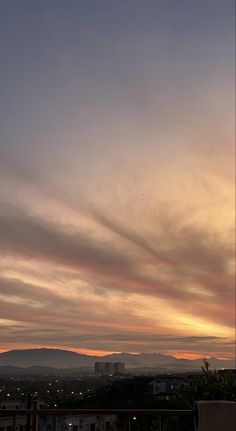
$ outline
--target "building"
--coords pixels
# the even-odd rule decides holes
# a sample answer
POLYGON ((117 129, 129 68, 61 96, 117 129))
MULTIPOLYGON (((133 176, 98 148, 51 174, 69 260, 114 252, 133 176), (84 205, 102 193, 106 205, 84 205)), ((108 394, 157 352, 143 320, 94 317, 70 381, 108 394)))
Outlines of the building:
MULTIPOLYGON (((112 431, 116 429, 117 416, 113 414, 107 415, 99 415, 85 414, 78 416, 58 416, 56 430, 59 431, 97 431, 98 429, 102 431, 112 431)), ((32 431, 32 418, 28 427, 26 416, 16 416, 16 421, 13 425, 13 417, 7 416, 1 416, 1 410, 3 411, 7 409, 14 410, 19 410, 27 408, 27 404, 20 401, 1 401, 0 406, 0 431, 13 431, 14 426, 15 431, 29 431, 29 426, 32 431)), ((37 431, 54 431, 53 417, 44 413, 41 417, 39 413, 37 424, 37 431)), ((38 403, 38 407, 43 406, 43 409, 45 403, 41 399, 38 403)))
POLYGON ((114 374, 122 374, 122 376, 125 372, 125 364, 122 362, 118 362, 114 363, 114 374))
POLYGON ((110 376, 118 374, 124 374, 125 370, 125 364, 122 362, 96 362, 94 367, 95 375, 99 376, 110 376))
POLYGON ((157 377, 150 382, 149 381, 148 387, 148 391, 149 395, 150 395, 157 398, 163 398, 167 399, 171 397, 171 396, 175 396, 177 390, 182 386, 188 385, 190 383, 183 377, 179 376, 165 375, 167 376, 163 375, 157 377))
POLYGON ((95 363, 94 367, 95 375, 99 376, 100 375, 105 375, 105 363, 103 362, 95 362, 95 363))

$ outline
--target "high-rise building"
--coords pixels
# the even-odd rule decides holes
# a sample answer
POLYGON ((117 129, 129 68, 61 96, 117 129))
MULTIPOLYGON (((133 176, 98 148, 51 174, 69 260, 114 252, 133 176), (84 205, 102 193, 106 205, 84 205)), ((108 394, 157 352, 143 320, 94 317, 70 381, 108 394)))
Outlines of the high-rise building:
POLYGON ((95 362, 95 368, 94 366, 95 375, 105 375, 109 376, 116 374, 124 374, 125 370, 125 364, 121 362, 95 362))
POLYGON ((115 363, 114 364, 114 374, 124 374, 125 370, 125 364, 122 362, 117 362, 115 363))
POLYGON ((112 362, 105 362, 105 375, 110 375, 110 376, 114 374, 114 363, 112 362))
POLYGON ((95 368, 94 366, 95 374, 96 375, 105 375, 105 363, 103 362, 95 362, 95 368))

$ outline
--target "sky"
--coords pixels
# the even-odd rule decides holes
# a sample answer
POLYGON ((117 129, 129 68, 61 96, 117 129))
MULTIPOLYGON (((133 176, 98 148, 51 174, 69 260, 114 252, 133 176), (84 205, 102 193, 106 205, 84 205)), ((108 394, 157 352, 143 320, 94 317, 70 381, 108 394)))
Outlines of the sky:
POLYGON ((234 0, 85 0, 1 0, 0 9, 0 264, 0 351, 40 347, 61 348, 89 354, 103 355, 110 352, 159 353, 188 358, 207 357, 234 358, 235 297, 234 258, 234 155, 235 128, 234 119, 234 32, 234 0))

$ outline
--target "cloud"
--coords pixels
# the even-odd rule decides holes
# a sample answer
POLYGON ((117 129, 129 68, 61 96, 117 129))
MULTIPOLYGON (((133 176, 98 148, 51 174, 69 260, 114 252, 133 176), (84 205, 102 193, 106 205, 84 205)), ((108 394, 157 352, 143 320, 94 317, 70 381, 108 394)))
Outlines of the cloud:
MULTIPOLYGON (((155 6, 151 17, 149 8, 137 8, 135 21, 130 7, 123 26, 117 21, 104 23, 104 14, 93 14, 90 7, 79 14, 82 26, 58 9, 54 11, 53 26, 46 23, 46 32, 32 32, 32 21, 37 30, 40 26, 39 14, 23 13, 24 33, 16 24, 21 22, 14 10, 15 34, 5 37, 3 85, 3 100, 0 154, 0 266, 2 277, 0 281, 0 306, 6 346, 8 334, 14 347, 13 327, 22 346, 31 341, 49 345, 64 344, 72 348, 82 343, 84 348, 149 350, 174 350, 205 351, 206 345, 222 354, 224 348, 233 355, 233 347, 230 343, 235 325, 234 232, 234 106, 233 29, 230 10, 222 6, 222 10, 209 8, 187 11, 192 25, 186 26, 178 7, 171 12, 155 6), (27 41, 25 56, 18 56, 27 41), (87 33, 88 22, 94 31, 87 33), (170 25, 174 16, 176 27, 170 25), (190 337, 218 337, 200 339, 190 337)), ((6 19, 4 33, 13 32, 6 19)), ((118 5, 121 22, 124 15, 118 5)), ((6 14, 12 23, 12 12, 6 14)))
POLYGON ((1 211, 0 218, 0 225, 2 232, 0 244, 5 253, 21 254, 30 257, 44 260, 49 260, 70 266, 74 266, 78 268, 95 268, 96 271, 101 271, 111 273, 128 269, 128 263, 126 259, 115 250, 111 242, 108 245, 104 244, 96 244, 90 236, 85 236, 80 232, 75 232, 71 227, 67 226, 67 231, 60 226, 56 226, 48 221, 41 220, 37 217, 26 213, 22 210, 12 207, 8 207, 1 211))
MULTIPOLYGON (((119 291, 157 296, 163 298, 179 307, 184 299, 186 306, 186 312, 208 317, 208 313, 216 321, 232 322, 233 312, 224 317, 219 299, 226 305, 231 305, 233 297, 233 275, 227 273, 227 263, 233 256, 233 249, 228 245, 217 240, 215 236, 192 225, 178 225, 178 220, 165 218, 164 222, 160 219, 160 230, 162 250, 158 243, 159 255, 167 256, 167 260, 172 260, 172 266, 163 264, 164 258, 156 268, 156 257, 150 251, 148 260, 141 254, 117 241, 98 239, 90 232, 84 233, 71 226, 53 223, 14 207, 2 209, 0 216, 0 227, 2 232, 0 244, 5 254, 14 255, 70 269, 78 273, 78 278, 90 279, 90 284, 94 284, 92 289, 102 292, 119 291), (151 269, 151 274, 145 272, 146 261, 151 269), (204 293, 210 297, 207 306, 204 293)), ((136 238, 134 244, 140 249, 142 242, 141 237, 137 244, 136 238)), ((128 231, 128 237, 132 239, 132 231, 128 231)), ((146 255, 148 247, 143 247, 146 255)))
POLYGON ((20 182, 23 195, 26 185, 31 191, 28 203, 18 200, 13 205, 8 198, 0 204, 0 245, 2 252, 1 266, 6 276, 1 282, 2 315, 5 319, 9 317, 30 327, 23 330, 21 339, 30 340, 31 332, 30 325, 37 325, 36 331, 38 342, 50 344, 50 338, 55 337, 54 345, 79 346, 81 342, 84 348, 106 349, 108 345, 115 351, 126 350, 132 346, 133 351, 153 351, 153 345, 157 351, 183 350, 185 345, 192 351, 198 344, 199 350, 205 350, 206 340, 211 340, 211 347, 221 352, 223 345, 227 352, 233 351, 233 346, 225 343, 234 325, 234 274, 230 268, 234 255, 234 247, 229 235, 230 225, 226 231, 196 220, 194 208, 190 204, 188 213, 159 201, 157 207, 148 206, 145 217, 148 228, 139 221, 138 212, 134 219, 134 211, 130 219, 117 211, 118 207, 110 205, 109 210, 79 194, 79 204, 71 194, 48 184, 34 172, 28 173, 21 169, 14 170, 15 180, 20 182), (53 199, 63 211, 58 218, 55 209, 50 213, 51 206, 40 212, 35 204, 38 198, 45 206, 53 199), (171 339, 165 318, 168 311, 172 315, 171 320, 176 322, 176 336, 171 339), (153 297, 157 315, 161 306, 166 309, 164 323, 156 318, 154 309, 150 314, 149 304, 153 297), (205 325, 207 337, 212 337, 212 330, 217 338, 191 339, 191 330, 195 333, 198 324, 200 334, 205 325), (126 327, 130 334, 117 334, 118 327, 124 331, 126 327), (96 336, 89 335, 93 326, 97 327, 96 336), (13 268, 7 263, 8 259, 16 260, 13 268), (35 198, 31 209, 29 204, 33 193, 35 198), (190 338, 180 337, 181 331, 188 334, 190 338), (28 262, 28 266, 22 269, 23 262, 28 262), (128 299, 122 303, 121 296, 128 299), (70 212, 74 217, 68 219, 70 212), (152 335, 156 331, 160 336, 152 335), (142 298, 137 303, 136 297, 142 298), (124 312, 129 318, 124 319, 124 312))

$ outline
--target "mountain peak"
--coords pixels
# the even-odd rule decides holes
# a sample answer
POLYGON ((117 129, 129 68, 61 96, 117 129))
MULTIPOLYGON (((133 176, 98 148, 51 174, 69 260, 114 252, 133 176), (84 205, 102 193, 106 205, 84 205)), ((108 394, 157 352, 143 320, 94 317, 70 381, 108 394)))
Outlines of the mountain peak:
MULTIPOLYGON (((168 370, 177 370, 181 371, 197 369, 201 370, 202 360, 200 359, 193 360, 185 359, 179 359, 173 356, 159 353, 118 353, 111 354, 100 357, 81 354, 68 350, 48 348, 39 348, 37 349, 12 350, 6 352, 0 353, 0 366, 9 366, 24 367, 22 368, 37 366, 60 368, 68 368, 93 367, 96 361, 108 361, 125 362, 127 368, 141 368, 150 367, 155 369, 168 370)), ((234 366, 233 361, 221 360, 210 357, 209 361, 212 368, 231 368, 234 366)))

